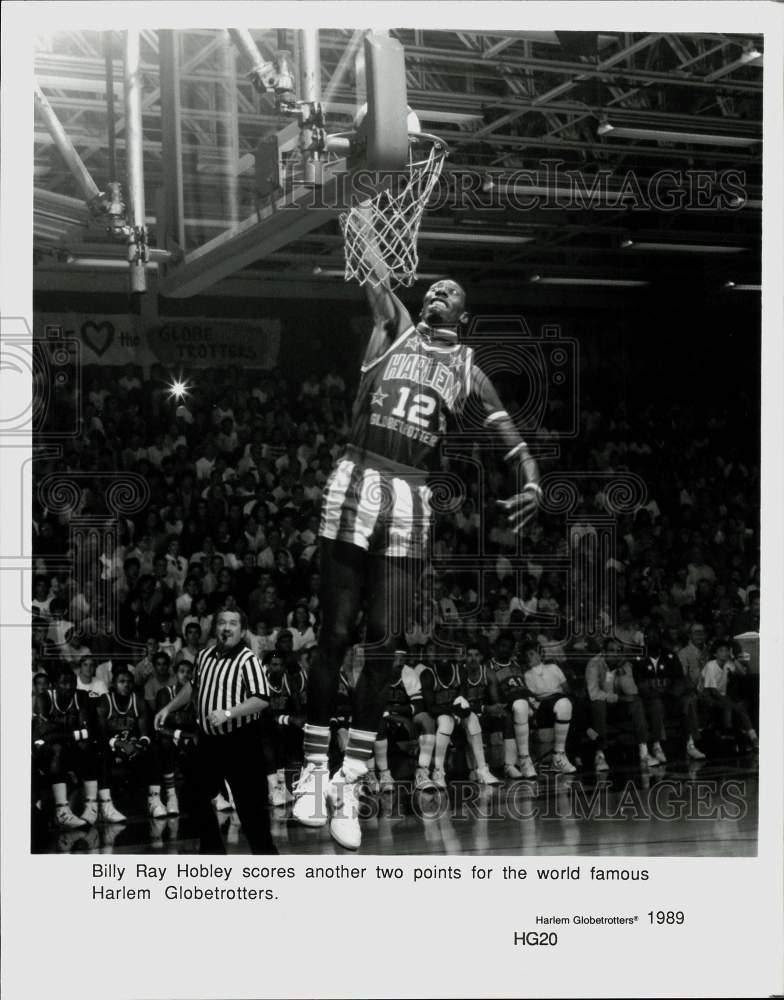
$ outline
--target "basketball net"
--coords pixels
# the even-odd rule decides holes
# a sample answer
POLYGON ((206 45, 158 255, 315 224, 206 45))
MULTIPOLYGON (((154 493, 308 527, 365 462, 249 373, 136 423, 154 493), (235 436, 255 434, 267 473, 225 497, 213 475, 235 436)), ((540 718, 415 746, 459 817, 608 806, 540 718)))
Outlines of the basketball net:
POLYGON ((418 263, 417 236, 426 205, 440 177, 447 151, 446 147, 437 137, 419 134, 412 137, 409 153, 409 170, 397 187, 386 187, 370 199, 341 214, 339 219, 344 240, 345 262, 345 280, 356 280, 360 284, 375 287, 387 282, 390 288, 402 286, 410 287, 416 279, 418 263), (414 144, 427 145, 427 153, 414 154, 414 144))

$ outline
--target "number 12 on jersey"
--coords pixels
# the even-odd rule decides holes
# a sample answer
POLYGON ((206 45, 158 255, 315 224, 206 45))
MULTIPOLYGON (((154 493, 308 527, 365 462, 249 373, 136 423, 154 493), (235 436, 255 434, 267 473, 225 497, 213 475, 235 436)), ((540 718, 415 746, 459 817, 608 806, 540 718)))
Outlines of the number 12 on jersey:
POLYGON ((408 405, 411 388, 407 386, 400 387, 398 401, 395 407, 391 412, 393 416, 405 419, 409 422, 423 428, 429 428, 429 419, 436 407, 436 400, 430 395, 423 393, 418 393, 413 396, 410 406, 408 405))

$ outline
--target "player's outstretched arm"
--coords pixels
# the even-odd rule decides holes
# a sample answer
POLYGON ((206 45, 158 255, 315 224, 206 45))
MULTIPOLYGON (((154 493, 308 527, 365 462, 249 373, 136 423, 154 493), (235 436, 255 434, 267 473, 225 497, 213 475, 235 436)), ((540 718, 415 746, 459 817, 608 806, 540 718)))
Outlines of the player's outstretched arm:
MULTIPOLYGON (((370 361, 385 351, 389 344, 411 325, 411 318, 405 307, 391 289, 390 270, 384 259, 376 239, 369 235, 365 239, 364 260, 375 279, 369 280, 364 287, 373 318, 373 331, 365 355, 366 361, 370 361)), ((368 234, 373 228, 371 208, 361 205, 354 211, 364 217, 368 234)))
POLYGON ((503 444, 505 449, 504 458, 508 465, 521 474, 524 485, 520 491, 507 499, 497 501, 506 514, 509 525, 514 532, 519 533, 534 517, 538 508, 541 496, 538 465, 502 403, 491 381, 479 367, 474 364, 471 377, 471 392, 479 403, 483 428, 492 432, 503 444))

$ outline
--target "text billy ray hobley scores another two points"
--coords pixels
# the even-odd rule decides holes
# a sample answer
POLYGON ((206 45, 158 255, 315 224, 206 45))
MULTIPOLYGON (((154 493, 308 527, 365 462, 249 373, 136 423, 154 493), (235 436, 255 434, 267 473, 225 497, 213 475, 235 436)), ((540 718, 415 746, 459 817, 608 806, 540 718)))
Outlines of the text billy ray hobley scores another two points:
MULTIPOLYGON (((165 885, 163 897, 172 900, 272 900, 278 898, 273 888, 242 885, 227 887, 227 883, 234 873, 236 866, 224 865, 178 863, 174 875, 179 879, 200 879, 212 885, 165 885)), ((416 867, 407 873, 403 868, 376 865, 370 877, 383 881, 397 881, 405 878, 415 883, 419 881, 458 880, 465 876, 473 881, 490 881, 493 874, 500 873, 502 881, 524 881, 530 876, 527 868, 504 864, 499 870, 474 864, 465 873, 458 865, 445 866, 416 867)), ((91 893, 93 900, 114 901, 152 900, 152 890, 145 886, 93 884, 91 893)), ((369 866, 338 865, 306 867, 303 873, 305 879, 328 881, 336 880, 365 880, 369 866)), ((298 876, 294 866, 268 866, 245 865, 238 868, 237 877, 241 879, 292 880, 298 876)), ((589 881, 646 881, 650 878, 648 869, 602 868, 592 865, 588 871, 589 881)), ((91 876, 94 881, 123 883, 131 867, 115 863, 92 863, 91 876)), ((580 866, 559 868, 535 868, 534 875, 538 881, 580 881, 584 872, 580 866)), ((168 866, 136 863, 133 877, 138 881, 153 882, 160 886, 167 877, 168 866)))

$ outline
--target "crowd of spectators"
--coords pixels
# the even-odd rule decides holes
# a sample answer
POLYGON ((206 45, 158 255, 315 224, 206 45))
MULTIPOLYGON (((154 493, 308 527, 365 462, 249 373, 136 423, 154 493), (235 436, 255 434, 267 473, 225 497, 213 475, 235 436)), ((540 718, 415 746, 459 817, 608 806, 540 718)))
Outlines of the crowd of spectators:
MULTIPOLYGON (((317 537, 322 489, 347 438, 354 387, 339 371, 315 372, 293 381, 280 371, 197 370, 184 396, 173 395, 166 371, 95 366, 84 370, 80 397, 59 399, 57 406, 77 408, 80 432, 52 457, 44 453, 35 462, 35 485, 70 479, 78 488, 70 510, 52 509, 43 488, 35 490, 33 513, 32 671, 53 681, 63 661, 78 673, 79 685, 100 694, 109 686, 118 663, 131 664, 137 688, 150 703, 167 680, 154 666, 157 652, 168 653, 172 670, 209 641, 215 609, 238 607, 248 616, 247 643, 263 658, 283 645, 305 668, 319 631, 319 556, 317 537), (147 485, 148 497, 137 513, 115 516, 107 487, 128 472, 147 485)), ((432 553, 405 636, 412 657, 430 640, 476 645, 488 658, 501 632, 509 628, 519 644, 536 636, 546 658, 572 670, 585 693, 585 667, 612 634, 632 656, 642 653, 647 636, 654 632, 699 687, 712 643, 759 630, 759 464, 752 442, 743 441, 725 395, 662 405, 604 397, 597 391, 583 402, 579 435, 558 443, 558 456, 540 458, 541 471, 575 476, 579 494, 568 514, 541 514, 522 540, 511 535, 495 503, 515 490, 501 456, 482 451, 485 495, 480 495, 474 465, 451 459, 451 468, 465 481, 465 495, 450 511, 437 515, 432 553), (612 517, 612 546, 592 544, 608 521, 607 482, 614 473, 635 473, 646 485, 638 509, 612 517)), ((355 678, 363 656, 360 630, 344 671, 355 678)), ((531 439, 540 444, 554 443, 544 426, 531 439)), ((501 382, 502 397, 512 406, 514 386, 501 382)), ((548 411, 543 422, 557 424, 557 413, 548 411)))

